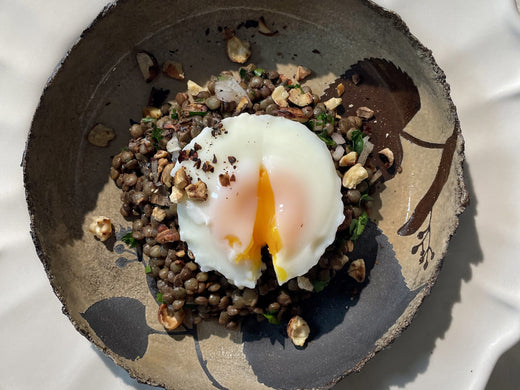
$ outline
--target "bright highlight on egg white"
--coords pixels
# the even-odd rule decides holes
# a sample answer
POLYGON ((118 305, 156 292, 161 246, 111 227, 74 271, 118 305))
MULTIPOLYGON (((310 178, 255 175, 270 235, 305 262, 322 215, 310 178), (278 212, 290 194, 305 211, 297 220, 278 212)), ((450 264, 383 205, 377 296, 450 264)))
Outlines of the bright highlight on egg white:
POLYGON ((267 245, 279 284, 306 273, 319 259, 326 249, 333 241, 338 227, 343 221, 343 204, 341 198, 341 183, 326 145, 304 125, 284 118, 265 115, 240 114, 240 116, 227 118, 222 121, 222 134, 212 136, 212 128, 206 128, 186 146, 185 150, 197 149, 198 159, 211 165, 211 170, 203 169, 192 160, 178 162, 172 172, 172 177, 182 166, 193 182, 202 181, 207 185, 208 197, 207 201, 183 200, 177 207, 181 239, 187 243, 202 271, 217 270, 237 286, 253 288, 262 271, 261 249, 267 245))

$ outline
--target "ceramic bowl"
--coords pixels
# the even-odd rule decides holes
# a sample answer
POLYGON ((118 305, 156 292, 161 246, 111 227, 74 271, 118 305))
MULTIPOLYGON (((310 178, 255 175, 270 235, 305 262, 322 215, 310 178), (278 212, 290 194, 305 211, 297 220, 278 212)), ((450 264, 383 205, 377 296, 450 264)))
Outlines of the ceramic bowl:
POLYGON ((71 49, 46 86, 31 126, 24 163, 25 185, 35 245, 57 296, 63 304, 63 310, 77 330, 140 381, 173 389, 285 389, 330 387, 345 375, 360 369, 373 355, 393 341, 406 328, 435 281, 452 234, 468 198, 463 181, 463 141, 457 117, 442 70, 436 64, 431 53, 414 38, 399 17, 367 1, 356 0, 304 3, 293 0, 255 4, 241 0, 181 2, 122 0, 106 8, 71 49), (186 89, 186 83, 161 76, 145 84, 134 55, 142 49, 154 54, 160 63, 170 59, 182 62, 187 78, 204 85, 212 74, 239 67, 227 58, 221 29, 232 26, 238 37, 252 43, 251 63, 291 75, 299 64, 312 69, 313 75, 307 82, 318 95, 333 96, 340 81, 346 87, 339 113, 351 116, 357 107, 369 105, 377 115, 371 125, 376 148, 389 147, 395 154, 395 169, 387 174, 371 221, 350 258, 364 258, 368 276, 359 290, 345 274, 338 275, 330 285, 306 304, 312 332, 306 348, 297 348, 286 338, 283 328, 247 320, 238 331, 228 330, 211 321, 167 333, 157 320, 157 303, 144 271, 147 259, 120 240, 132 225, 120 215, 120 191, 108 176, 111 160, 128 142, 129 119, 139 119, 152 87, 170 89, 170 96, 186 89), (94 239, 87 229, 93 216, 110 216, 116 235, 104 243, 94 239), (85 138, 95 123, 103 123, 116 131, 116 138, 105 148, 93 147, 85 138), (258 21, 261 16, 276 34, 270 37, 258 32, 258 21), (355 86, 351 75, 358 74, 363 82, 355 86))

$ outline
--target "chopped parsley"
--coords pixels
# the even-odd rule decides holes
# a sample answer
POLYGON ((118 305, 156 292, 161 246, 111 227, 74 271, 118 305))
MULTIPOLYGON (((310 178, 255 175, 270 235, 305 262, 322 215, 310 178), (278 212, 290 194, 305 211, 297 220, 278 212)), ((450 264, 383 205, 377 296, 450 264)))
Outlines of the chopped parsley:
POLYGON ((152 271, 150 264, 149 266, 148 264, 145 268, 145 272, 146 274, 150 274, 152 271))
POLYGON ((163 137, 162 133, 162 130, 157 127, 154 124, 152 131, 152 138, 159 144, 163 137))
POLYGON ((322 280, 315 280, 317 281, 313 281, 314 290, 317 292, 319 292, 323 291, 328 284, 329 284, 330 280, 320 281, 322 280))
POLYGON ((144 123, 153 123, 155 120, 155 118, 149 117, 145 117, 144 119, 143 117, 141 121, 144 123))
POLYGON ((358 219, 353 219, 350 225, 349 229, 350 237, 351 241, 356 241, 362 234, 368 222, 368 216, 367 214, 364 210, 363 213, 358 219))
POLYGON ((256 76, 261 77, 265 72, 265 70, 261 68, 256 68, 253 72, 256 76))
POLYGON ((322 132, 318 134, 318 137, 328 146, 336 146, 336 142, 329 136, 328 135, 326 130, 323 130, 322 132))
POLYGON ((178 114, 176 109, 173 109, 171 114, 171 118, 175 120, 178 120, 179 118, 179 114, 178 114))
POLYGON ((287 85, 287 88, 292 89, 300 89, 300 90, 302 94, 304 93, 303 89, 300 84, 290 84, 292 85, 287 85))
POLYGON ((128 245, 130 248, 134 248, 137 245, 138 241, 132 236, 132 232, 130 231, 121 238, 121 241, 128 245))
POLYGON ((351 136, 352 140, 352 147, 355 152, 359 155, 360 155, 364 147, 363 134, 360 130, 356 130, 354 131, 353 131, 351 136))
MULTIPOLYGON (((245 68, 240 68, 239 72, 241 79, 246 79, 247 76, 247 72, 245 68)), ((221 77, 220 75, 219 77, 221 77)))
POLYGON ((198 116, 204 116, 209 113, 207 111, 203 112, 205 111, 191 111, 188 113, 189 117, 198 116))
POLYGON ((163 294, 161 293, 157 293, 156 296, 156 300, 161 303, 163 303, 163 294))
POLYGON ((271 324, 279 325, 281 322, 282 321, 278 320, 276 313, 271 313, 267 312, 269 313, 262 313, 263 315, 268 321, 271 324))
POLYGON ((364 194, 360 197, 359 204, 360 205, 362 201, 370 201, 374 200, 373 198, 366 193, 364 194))

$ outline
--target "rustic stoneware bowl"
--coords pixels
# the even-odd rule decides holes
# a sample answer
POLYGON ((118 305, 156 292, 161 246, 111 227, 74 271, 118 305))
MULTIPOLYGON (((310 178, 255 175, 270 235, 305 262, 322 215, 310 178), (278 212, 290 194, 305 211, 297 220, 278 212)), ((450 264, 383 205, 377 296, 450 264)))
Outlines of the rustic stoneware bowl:
POLYGON ((47 85, 32 123, 24 163, 25 183, 35 245, 55 292, 64 305, 64 312, 79 331, 138 380, 172 389, 285 389, 330 387, 345 375, 361 368, 373 355, 393 341, 410 322, 437 277, 449 241, 468 198, 463 181, 463 140, 445 77, 428 50, 413 37, 399 17, 363 0, 302 2, 293 0, 251 4, 245 0, 184 2, 122 0, 104 10, 73 47, 47 85), (239 68, 226 57, 221 31, 226 25, 235 29, 237 36, 252 43, 251 63, 291 75, 298 64, 311 68, 314 72, 308 83, 317 93, 332 96, 339 81, 346 87, 340 114, 351 115, 361 104, 373 108, 376 118, 371 124, 376 148, 390 147, 396 156, 395 171, 385 172, 383 190, 371 215, 375 223, 370 223, 351 257, 364 257, 369 275, 357 294, 353 280, 342 274, 307 304, 307 319, 313 330, 306 348, 295 348, 285 335, 284 328, 247 320, 237 332, 224 329, 212 321, 166 333, 157 320, 158 303, 144 271, 147 259, 121 242, 121 237, 131 229, 131 223, 120 216, 119 190, 108 176, 112 156, 119 152, 129 139, 129 119, 139 119, 152 87, 170 89, 170 96, 187 89, 185 83, 160 76, 150 84, 145 83, 134 58, 139 49, 153 53, 160 63, 172 58, 183 63, 187 79, 203 84, 222 70, 239 68), (100 215, 111 217, 116 236, 102 244, 87 231, 92 217, 100 215), (86 134, 98 122, 115 129, 117 137, 106 148, 96 147, 87 142, 86 134), (276 34, 269 37, 258 33, 258 20, 262 15, 276 34), (356 87, 351 81, 354 72, 362 78, 356 87))

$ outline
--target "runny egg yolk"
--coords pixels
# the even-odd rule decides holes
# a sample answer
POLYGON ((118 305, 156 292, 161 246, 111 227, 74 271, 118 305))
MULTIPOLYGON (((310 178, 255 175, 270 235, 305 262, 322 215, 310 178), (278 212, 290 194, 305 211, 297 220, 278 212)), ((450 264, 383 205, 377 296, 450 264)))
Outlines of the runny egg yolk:
MULTIPOLYGON (((238 262, 245 259, 252 260, 257 267, 260 267, 261 261, 261 250, 266 244, 273 260, 273 265, 280 280, 285 280, 287 276, 286 272, 281 267, 277 267, 276 262, 276 256, 282 247, 281 237, 277 227, 275 213, 275 202, 274 195, 268 173, 262 166, 259 173, 257 192, 257 207, 251 240, 248 245, 242 253, 238 254, 235 260, 238 262)), ((226 237, 231 248, 236 243, 241 244, 236 236, 228 235, 226 237)))

